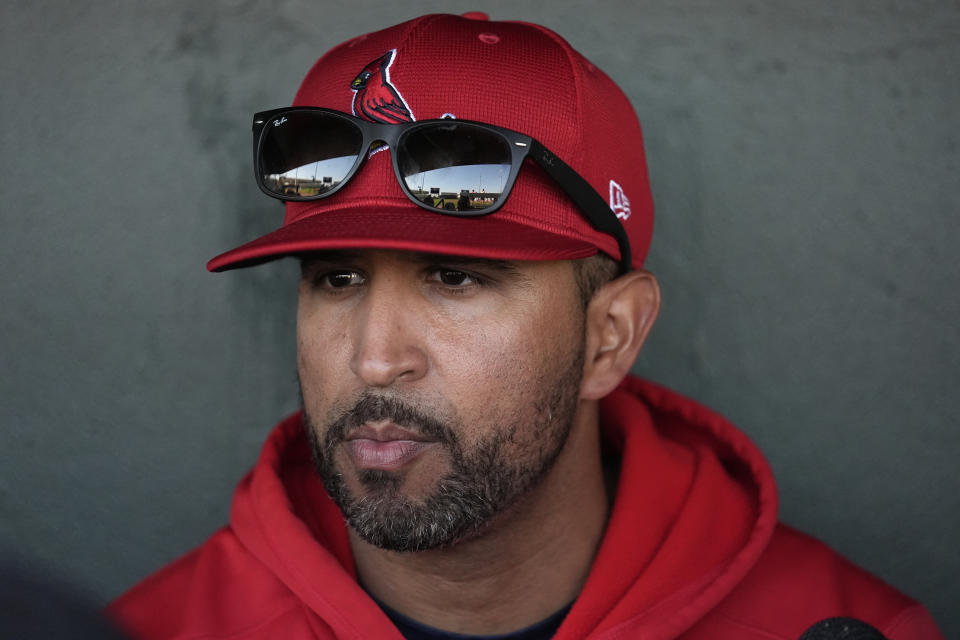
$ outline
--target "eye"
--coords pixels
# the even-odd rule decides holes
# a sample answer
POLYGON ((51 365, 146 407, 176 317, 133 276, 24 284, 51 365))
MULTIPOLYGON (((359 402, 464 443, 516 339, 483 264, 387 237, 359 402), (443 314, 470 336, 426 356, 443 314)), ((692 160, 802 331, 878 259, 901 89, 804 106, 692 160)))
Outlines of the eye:
POLYGON ((457 287, 466 286, 477 283, 477 280, 465 272, 451 269, 438 269, 435 273, 435 278, 444 285, 457 287))
POLYGON ((445 285, 458 286, 471 283, 473 280, 469 275, 463 272, 454 270, 442 270, 439 274, 439 278, 445 285))
POLYGON ((341 289, 352 286, 363 284, 364 280, 363 276, 359 272, 348 270, 338 270, 320 274, 315 281, 323 287, 330 289, 341 289))

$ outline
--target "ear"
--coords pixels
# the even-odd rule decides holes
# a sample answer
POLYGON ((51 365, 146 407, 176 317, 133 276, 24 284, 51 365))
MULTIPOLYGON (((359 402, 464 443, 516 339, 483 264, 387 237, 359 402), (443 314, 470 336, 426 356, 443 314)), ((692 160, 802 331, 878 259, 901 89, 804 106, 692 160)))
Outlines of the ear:
POLYGON ((580 388, 580 399, 597 400, 609 394, 627 374, 634 363, 656 319, 660 305, 659 285, 654 275, 647 271, 630 271, 608 283, 598 290, 590 302, 586 313, 586 347, 584 373, 580 388))

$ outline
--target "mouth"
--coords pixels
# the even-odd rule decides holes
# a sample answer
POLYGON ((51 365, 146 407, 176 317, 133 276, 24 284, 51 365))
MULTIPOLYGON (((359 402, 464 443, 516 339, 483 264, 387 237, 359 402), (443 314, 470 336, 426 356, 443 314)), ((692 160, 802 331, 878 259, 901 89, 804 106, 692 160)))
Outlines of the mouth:
POLYGON ((404 441, 423 442, 430 442, 431 440, 425 436, 417 432, 401 427, 394 423, 387 421, 372 423, 366 423, 351 431, 346 437, 346 441, 363 440, 370 440, 378 442, 404 441))
POLYGON ((346 438, 347 450, 357 468, 393 471, 400 469, 428 449, 435 447, 438 443, 425 437, 421 434, 404 428, 390 422, 367 423, 350 432, 346 438))

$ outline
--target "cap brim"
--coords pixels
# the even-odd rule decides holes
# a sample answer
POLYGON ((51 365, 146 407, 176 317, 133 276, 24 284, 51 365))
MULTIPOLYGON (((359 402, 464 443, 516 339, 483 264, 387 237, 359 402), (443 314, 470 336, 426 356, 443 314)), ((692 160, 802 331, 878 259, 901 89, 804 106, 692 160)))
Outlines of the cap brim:
POLYGON ((463 218, 431 212, 411 204, 379 204, 375 206, 356 206, 327 209, 294 222, 214 258, 207 263, 207 270, 215 272, 252 266, 286 256, 322 250, 371 248, 394 249, 508 260, 560 260, 586 257, 597 253, 597 245, 505 219, 501 212, 481 217, 463 218))

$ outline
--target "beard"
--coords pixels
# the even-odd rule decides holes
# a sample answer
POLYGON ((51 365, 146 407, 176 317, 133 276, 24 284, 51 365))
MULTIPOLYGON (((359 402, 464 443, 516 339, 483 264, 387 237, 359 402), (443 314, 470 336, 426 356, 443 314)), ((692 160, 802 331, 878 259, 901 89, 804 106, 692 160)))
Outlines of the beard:
POLYGON ((445 416, 425 403, 395 395, 363 393, 350 408, 334 415, 320 430, 305 409, 304 422, 317 470, 330 497, 340 509, 350 527, 367 543, 386 550, 402 552, 443 548, 478 536, 496 518, 542 482, 553 466, 569 436, 577 406, 584 359, 583 343, 569 356, 567 365, 553 368, 532 383, 533 390, 521 406, 498 412, 500 417, 482 416, 484 437, 467 447, 458 435, 466 432, 460 418, 445 416), (337 451, 345 442, 349 431, 364 424, 386 420, 433 440, 447 453, 451 469, 436 480, 433 489, 424 497, 414 499, 402 493, 403 472, 361 469, 356 476, 366 493, 357 496, 349 488, 335 458, 337 451))

